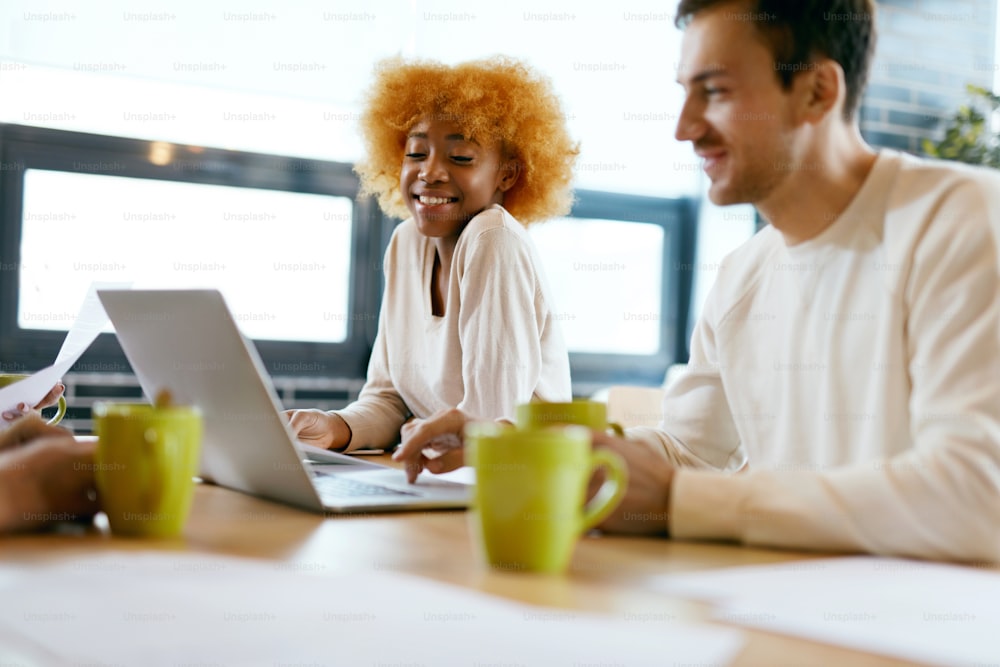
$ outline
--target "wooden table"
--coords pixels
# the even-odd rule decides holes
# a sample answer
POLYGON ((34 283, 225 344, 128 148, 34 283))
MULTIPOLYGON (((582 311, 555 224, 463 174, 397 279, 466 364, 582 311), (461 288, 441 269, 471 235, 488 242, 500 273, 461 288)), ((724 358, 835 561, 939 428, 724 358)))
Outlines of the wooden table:
MULTIPOLYGON (((683 620, 707 621, 708 610, 701 605, 648 592, 649 576, 742 565, 770 563, 820 557, 816 554, 761 550, 728 545, 676 542, 664 539, 591 535, 579 542, 570 571, 565 576, 544 576, 492 571, 479 563, 470 536, 466 511, 415 512, 323 517, 211 485, 199 485, 192 514, 182 539, 150 541, 112 537, 100 515, 93 526, 67 528, 44 534, 0 538, 0 549, 6 562, 40 563, 106 552, 169 550, 251 557, 286 563, 291 567, 335 567, 339 564, 376 571, 395 571, 450 583, 518 601, 558 608, 606 612, 615 615, 656 613, 683 620)), ((859 652, 746 629, 747 643, 733 665, 789 666, 822 665, 882 666, 912 664, 859 652)))

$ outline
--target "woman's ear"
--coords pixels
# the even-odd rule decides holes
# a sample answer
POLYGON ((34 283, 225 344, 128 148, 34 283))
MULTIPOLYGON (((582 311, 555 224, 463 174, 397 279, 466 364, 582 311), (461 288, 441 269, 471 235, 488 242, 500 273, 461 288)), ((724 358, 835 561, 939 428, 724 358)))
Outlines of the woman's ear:
POLYGON ((497 189, 501 192, 508 192, 515 184, 519 177, 521 169, 520 163, 515 159, 511 158, 501 163, 498 172, 497 189))

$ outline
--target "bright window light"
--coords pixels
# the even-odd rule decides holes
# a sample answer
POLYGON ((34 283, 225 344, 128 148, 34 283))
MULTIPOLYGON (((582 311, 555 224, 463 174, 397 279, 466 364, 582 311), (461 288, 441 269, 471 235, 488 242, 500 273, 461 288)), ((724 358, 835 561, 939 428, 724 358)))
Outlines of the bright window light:
POLYGON ((458 0, 309 1, 217 5, 196 0, 175 0, 156 8, 126 0, 67 4, 40 0, 6 0, 0 4, 0 121, 71 130, 354 163, 361 155, 356 122, 377 61, 397 55, 453 61, 503 54, 523 59, 550 78, 564 106, 572 136, 582 142, 576 181, 577 188, 668 197, 689 195, 698 190, 698 170, 673 168, 694 162, 690 148, 672 139, 682 92, 675 79, 681 33, 673 26, 673 16, 660 0, 626 0, 611 4, 559 3, 536 0, 516 0, 500 3, 470 3, 458 0))
POLYGON ((343 197, 30 169, 25 174, 18 324, 25 329, 68 330, 91 281, 133 282, 135 288, 217 288, 223 293, 243 332, 252 339, 339 342, 347 338, 352 218, 352 201, 343 197))
POLYGON ((655 354, 660 352, 661 310, 664 231, 660 225, 593 219, 565 218, 529 227, 540 252, 555 300, 556 319, 560 321, 568 348, 573 352, 625 354, 655 354))

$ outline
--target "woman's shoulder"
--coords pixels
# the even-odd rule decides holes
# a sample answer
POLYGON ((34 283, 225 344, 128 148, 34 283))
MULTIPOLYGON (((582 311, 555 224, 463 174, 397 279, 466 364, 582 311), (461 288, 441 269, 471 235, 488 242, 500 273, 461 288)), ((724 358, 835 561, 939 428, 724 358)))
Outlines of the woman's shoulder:
POLYGON ((525 227, 504 208, 497 203, 485 209, 472 218, 464 229, 460 238, 469 243, 480 240, 484 237, 503 236, 509 236, 501 232, 511 232, 514 238, 520 239, 524 242, 531 242, 525 227))
POLYGON ((403 242, 408 243, 421 236, 412 217, 401 222, 394 228, 390 239, 390 243, 399 243, 403 242))
POLYGON ((423 243, 427 240, 419 231, 413 219, 408 218, 396 226, 393 230, 389 241, 385 250, 386 257, 404 254, 422 253, 423 243))
POLYGON ((525 227, 500 206, 496 205, 485 210, 473 218, 462 233, 456 246, 453 260, 460 276, 469 271, 476 273, 490 273, 500 270, 512 270, 518 273, 539 271, 540 264, 535 246, 525 227))

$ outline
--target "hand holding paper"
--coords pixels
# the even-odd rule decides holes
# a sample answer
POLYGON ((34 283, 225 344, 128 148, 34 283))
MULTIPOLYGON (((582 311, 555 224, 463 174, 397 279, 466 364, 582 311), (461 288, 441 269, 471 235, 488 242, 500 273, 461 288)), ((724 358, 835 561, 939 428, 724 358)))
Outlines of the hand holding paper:
POLYGON ((88 290, 75 321, 65 339, 54 364, 45 368, 10 385, 0 388, 0 410, 5 414, 5 418, 0 420, 0 430, 7 428, 6 413, 22 412, 20 405, 40 407, 46 405, 53 391, 62 392, 60 380, 97 337, 108 320, 107 316, 97 296, 97 290, 107 288, 128 289, 132 284, 93 283, 88 290))
MULTIPOLYGON (((49 392, 38 404, 32 406, 22 403, 9 410, 4 410, 2 414, 2 420, 9 422, 24 416, 33 410, 41 410, 58 404, 66 387, 61 383, 57 383, 49 392)), ((0 376, 0 386, 8 386, 19 380, 13 380, 9 383, 3 383, 7 378, 13 376, 0 376)))

